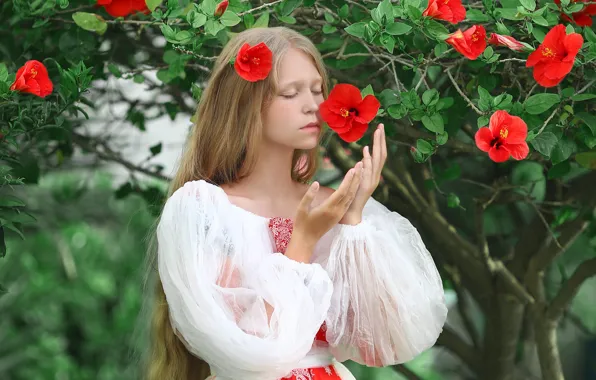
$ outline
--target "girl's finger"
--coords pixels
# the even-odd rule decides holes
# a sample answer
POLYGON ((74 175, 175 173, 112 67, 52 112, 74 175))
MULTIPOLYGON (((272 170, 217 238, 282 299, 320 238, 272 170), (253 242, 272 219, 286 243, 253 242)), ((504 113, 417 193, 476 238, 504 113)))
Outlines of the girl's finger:
MULTIPOLYGON (((386 160, 387 156, 387 148, 386 137, 385 128, 383 124, 382 129, 382 145, 381 143, 382 149, 382 157, 383 165, 386 160)), ((381 169, 382 171, 382 166, 381 169)))
POLYGON ((374 168, 372 164, 372 160, 368 146, 364 146, 366 147, 363 150, 363 176, 362 183, 368 185, 372 184, 373 178, 374 168))
POLYGON ((381 124, 379 124, 379 127, 375 130, 373 140, 373 145, 374 143, 372 155, 373 171, 373 175, 375 179, 380 175, 381 157, 382 152, 381 143, 381 127, 380 129, 381 124))

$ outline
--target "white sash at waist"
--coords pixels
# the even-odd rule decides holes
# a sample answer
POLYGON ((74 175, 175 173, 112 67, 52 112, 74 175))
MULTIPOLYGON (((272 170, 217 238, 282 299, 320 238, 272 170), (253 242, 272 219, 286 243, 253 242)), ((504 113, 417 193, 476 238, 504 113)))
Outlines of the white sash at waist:
POLYGON ((327 366, 332 364, 334 357, 330 352, 328 348, 318 347, 313 347, 307 354, 305 357, 298 362, 296 369, 306 368, 323 367, 327 366))

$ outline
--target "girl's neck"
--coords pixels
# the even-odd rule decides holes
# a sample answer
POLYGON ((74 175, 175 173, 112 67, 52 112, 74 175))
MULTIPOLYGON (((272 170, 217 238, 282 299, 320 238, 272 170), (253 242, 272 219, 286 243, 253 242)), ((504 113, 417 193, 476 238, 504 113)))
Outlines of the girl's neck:
POLYGON ((297 184, 292 178, 292 165, 293 149, 283 148, 263 147, 261 150, 255 166, 249 175, 236 184, 232 184, 229 188, 234 188, 245 197, 256 200, 268 200, 275 203, 294 196, 298 188, 297 184))

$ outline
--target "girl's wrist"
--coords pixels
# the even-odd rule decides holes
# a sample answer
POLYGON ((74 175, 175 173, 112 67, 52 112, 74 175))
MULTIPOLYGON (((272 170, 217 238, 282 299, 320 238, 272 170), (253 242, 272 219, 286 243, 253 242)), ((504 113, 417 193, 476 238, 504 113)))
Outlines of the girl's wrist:
POLYGON ((362 220, 362 213, 351 213, 347 212, 344 216, 339 222, 340 224, 355 225, 359 224, 362 220))

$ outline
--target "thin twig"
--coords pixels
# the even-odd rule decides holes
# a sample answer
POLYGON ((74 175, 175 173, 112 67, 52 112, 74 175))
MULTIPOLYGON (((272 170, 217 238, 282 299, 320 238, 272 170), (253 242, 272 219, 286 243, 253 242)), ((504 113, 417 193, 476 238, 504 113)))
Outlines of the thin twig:
POLYGON ((483 115, 483 112, 479 110, 465 94, 460 88, 458 84, 457 84, 450 71, 450 69, 448 69, 444 71, 447 73, 450 80, 460 95, 465 99, 468 104, 477 114, 482 115, 483 115))

